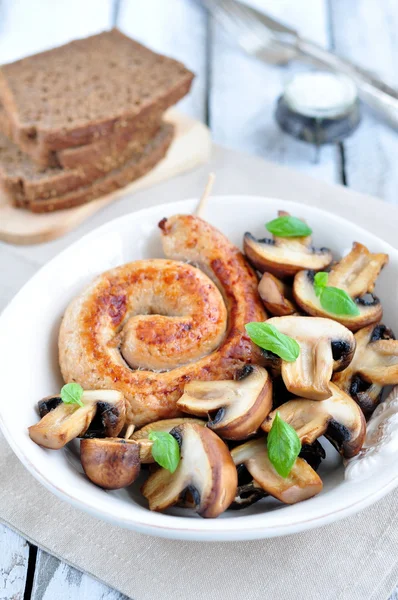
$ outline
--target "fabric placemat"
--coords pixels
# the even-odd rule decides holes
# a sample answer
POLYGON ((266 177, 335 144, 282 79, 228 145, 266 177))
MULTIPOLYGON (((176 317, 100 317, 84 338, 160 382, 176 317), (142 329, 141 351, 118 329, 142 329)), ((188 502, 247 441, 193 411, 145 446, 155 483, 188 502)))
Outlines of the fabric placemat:
MULTIPOLYGON (((386 600, 398 581, 398 490, 356 516, 323 528, 292 536, 259 541, 219 543, 173 541, 142 535, 113 526, 92 517, 59 500, 34 480, 14 455, 0 434, 0 520, 40 547, 77 568, 90 574, 135 600, 215 599, 220 600, 264 599, 279 600, 386 600)), ((137 195, 134 199, 124 198, 77 232, 47 247, 49 257, 87 229, 116 216, 144 206, 200 195, 209 168, 217 173, 216 194, 231 193, 258 194, 284 198, 318 206, 341 215, 370 230, 397 247, 398 208, 337 186, 328 185, 296 172, 229 150, 215 148, 211 164, 137 195)))

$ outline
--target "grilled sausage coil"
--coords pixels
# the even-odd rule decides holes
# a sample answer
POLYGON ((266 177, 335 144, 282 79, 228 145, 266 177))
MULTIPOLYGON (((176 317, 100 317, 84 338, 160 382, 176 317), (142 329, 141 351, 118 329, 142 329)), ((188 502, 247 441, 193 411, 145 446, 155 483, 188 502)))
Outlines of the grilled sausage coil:
POLYGON ((232 378, 237 369, 250 362, 261 363, 261 355, 246 335, 244 325, 250 321, 263 321, 266 316, 257 292, 257 277, 242 255, 219 231, 198 217, 178 215, 160 222, 164 252, 168 259, 139 260, 113 269, 101 275, 79 296, 72 301, 65 314, 59 336, 59 359, 64 381, 76 381, 87 389, 116 389, 122 392, 128 401, 127 422, 140 426, 153 421, 179 415, 175 404, 182 394, 185 383, 193 379, 211 380, 232 378))

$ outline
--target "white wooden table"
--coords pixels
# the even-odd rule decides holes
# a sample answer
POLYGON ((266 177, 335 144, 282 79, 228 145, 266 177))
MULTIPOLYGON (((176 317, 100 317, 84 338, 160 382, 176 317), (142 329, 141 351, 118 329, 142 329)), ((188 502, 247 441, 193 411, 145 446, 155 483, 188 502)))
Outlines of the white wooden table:
MULTIPOLYGON (((194 0, 39 0, 0 0, 0 63, 11 61, 40 50, 117 25, 127 33, 160 51, 184 61, 197 75, 191 96, 180 103, 182 110, 209 124, 216 142, 292 166, 324 180, 342 183, 360 191, 376 195, 388 202, 398 202, 398 135, 366 112, 360 129, 345 144, 323 148, 316 163, 314 149, 290 138, 278 130, 273 117, 274 105, 284 83, 299 66, 272 67, 259 63, 242 54, 194 0)), ((384 77, 390 83, 398 87, 398 37, 398 3, 391 0, 252 0, 257 5, 298 28, 303 34, 384 77)), ((31 546, 24 539, 0 525, 0 600, 82 600, 122 600, 121 595, 31 546)), ((0 245, 0 309, 4 306, 19 288, 57 249, 57 243, 44 246, 23 248, 0 245)), ((391 598, 398 600, 398 590, 391 598)))

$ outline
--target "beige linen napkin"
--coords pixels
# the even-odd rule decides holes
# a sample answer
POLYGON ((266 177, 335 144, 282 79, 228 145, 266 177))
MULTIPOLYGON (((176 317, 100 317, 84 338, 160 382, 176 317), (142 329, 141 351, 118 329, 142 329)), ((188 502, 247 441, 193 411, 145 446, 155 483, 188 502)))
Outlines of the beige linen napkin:
MULTIPOLYGON (((358 515, 320 529, 287 537, 253 542, 203 543, 163 540, 124 530, 95 519, 59 500, 37 483, 21 465, 0 434, 0 520, 34 543, 72 565, 92 575, 136 600, 201 600, 205 599, 228 600, 299 600, 386 600, 398 581, 398 490, 358 515)), ((295 172, 241 154, 217 148, 210 167, 218 175, 215 193, 239 193, 275 196, 320 206, 351 219, 395 245, 398 209, 339 187, 327 185, 295 172)), ((135 196, 134 208, 167 200, 172 201, 199 194, 209 166, 135 196)), ((94 219, 90 226, 131 210, 131 202, 126 198, 94 219)), ((49 246, 50 255, 79 234, 79 232, 49 246)))

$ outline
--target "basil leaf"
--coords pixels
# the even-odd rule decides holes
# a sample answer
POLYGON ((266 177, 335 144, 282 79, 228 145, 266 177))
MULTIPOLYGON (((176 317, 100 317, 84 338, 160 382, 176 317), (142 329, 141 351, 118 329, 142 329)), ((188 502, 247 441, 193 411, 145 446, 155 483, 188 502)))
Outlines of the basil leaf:
POLYGON ((289 475, 298 455, 301 450, 301 442, 294 428, 283 420, 280 415, 277 411, 272 426, 267 438, 267 443, 268 455, 271 462, 278 474, 285 478, 289 475))
POLYGON ((305 237, 312 234, 312 230, 304 221, 292 216, 282 216, 268 222, 265 226, 267 230, 275 236, 288 238, 293 237, 305 237))
POLYGON ((272 325, 267 323, 252 322, 245 325, 245 328, 251 340, 260 347, 264 349, 272 352, 287 362, 294 362, 298 357, 300 353, 300 346, 295 340, 284 334, 278 331, 278 329, 272 325))
POLYGON ((81 399, 84 391, 81 385, 77 383, 68 383, 63 386, 60 393, 61 399, 65 404, 77 404, 83 408, 84 405, 81 399))
POLYGON ((326 287, 322 289, 320 296, 320 303, 322 307, 329 312, 336 315, 358 316, 360 312, 358 307, 349 295, 342 289, 334 287, 326 287))
POLYGON ((148 436, 149 440, 153 441, 152 450, 152 455, 155 461, 162 467, 173 473, 174 473, 178 466, 180 459, 180 450, 178 442, 170 433, 162 431, 153 431, 148 436))
POLYGON ((314 279, 314 290, 317 297, 321 295, 323 289, 327 286, 328 278, 328 273, 326 272, 319 272, 315 274, 314 279))

